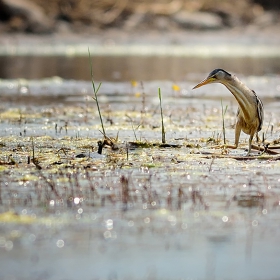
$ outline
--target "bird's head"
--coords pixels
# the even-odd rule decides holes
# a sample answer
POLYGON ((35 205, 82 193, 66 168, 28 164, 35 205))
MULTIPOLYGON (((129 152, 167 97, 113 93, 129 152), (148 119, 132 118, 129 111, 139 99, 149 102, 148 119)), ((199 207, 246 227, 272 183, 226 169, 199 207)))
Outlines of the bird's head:
POLYGON ((207 84, 214 83, 224 83, 231 78, 231 74, 222 69, 215 69, 209 74, 207 78, 203 80, 194 87, 193 89, 195 89, 207 84))

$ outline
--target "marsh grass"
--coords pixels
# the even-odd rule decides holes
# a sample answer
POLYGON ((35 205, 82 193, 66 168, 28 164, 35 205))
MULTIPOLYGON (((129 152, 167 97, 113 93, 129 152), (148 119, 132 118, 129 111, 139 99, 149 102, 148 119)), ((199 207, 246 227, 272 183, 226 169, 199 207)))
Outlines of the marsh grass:
POLYGON ((223 140, 223 144, 226 145, 226 139, 225 124, 225 115, 227 111, 228 106, 224 107, 226 108, 224 110, 223 102, 221 99, 222 116, 222 124, 223 140))
POLYGON ((127 119, 128 118, 131 125, 132 130, 134 135, 135 141, 138 142, 138 139, 136 134, 136 130, 138 130, 141 125, 142 124, 137 125, 137 127, 134 126, 134 123, 132 118, 127 114, 126 115, 127 119))
POLYGON ((101 125, 104 138, 106 138, 106 134, 104 126, 101 112, 98 99, 98 93, 100 89, 102 83, 99 83, 97 87, 96 86, 94 81, 93 72, 92 60, 91 57, 90 50, 88 47, 88 52, 90 68, 91 81, 94 95, 92 98, 95 102, 97 106, 99 117, 101 125))
POLYGON ((158 92, 158 94, 160 103, 160 107, 161 119, 161 131, 162 139, 162 143, 165 144, 166 142, 165 133, 166 135, 165 131, 163 117, 162 102, 161 90, 159 87, 158 92))
POLYGON ((143 127, 145 123, 146 109, 146 96, 144 88, 144 85, 142 81, 141 80, 140 86, 141 84, 142 96, 142 102, 141 117, 141 123, 143 127))

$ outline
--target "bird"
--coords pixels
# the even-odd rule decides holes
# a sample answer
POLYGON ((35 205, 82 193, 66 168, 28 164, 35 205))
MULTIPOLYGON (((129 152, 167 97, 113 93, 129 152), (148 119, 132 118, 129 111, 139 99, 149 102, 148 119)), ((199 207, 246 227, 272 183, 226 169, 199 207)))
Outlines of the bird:
POLYGON ((262 128, 264 116, 264 112, 263 103, 253 90, 249 88, 243 83, 234 75, 222 69, 214 69, 206 78, 196 85, 193 89, 195 89, 210 83, 220 83, 224 85, 233 95, 238 103, 237 118, 235 130, 235 145, 227 145, 227 147, 235 149, 238 147, 240 135, 241 131, 249 135, 249 144, 247 156, 248 154, 249 156, 252 148, 252 142, 253 138, 262 128))

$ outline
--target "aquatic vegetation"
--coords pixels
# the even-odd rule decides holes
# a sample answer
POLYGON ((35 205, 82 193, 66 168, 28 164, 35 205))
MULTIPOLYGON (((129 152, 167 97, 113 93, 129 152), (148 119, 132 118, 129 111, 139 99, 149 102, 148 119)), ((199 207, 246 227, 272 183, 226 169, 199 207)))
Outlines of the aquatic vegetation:
POLYGON ((165 136, 165 131, 163 117, 162 103, 162 99, 160 87, 158 92, 160 104, 161 120, 161 127, 162 139, 162 143, 164 144, 166 143, 165 136))
POLYGON ((106 139, 106 135, 104 126, 102 116, 100 109, 99 103, 98 100, 98 93, 101 86, 101 84, 100 82, 96 88, 96 86, 94 80, 93 73, 93 69, 92 65, 91 56, 89 48, 88 47, 88 52, 90 67, 91 81, 94 95, 95 96, 91 98, 95 101, 95 102, 97 106, 99 116, 102 129, 103 135, 106 139))
MULTIPOLYGON (((172 100, 172 92, 164 93, 164 102, 159 105, 156 86, 154 91, 145 93, 145 101, 131 93, 129 101, 123 102, 118 95, 99 94, 99 104, 106 131, 100 131, 100 113, 94 107, 96 100, 91 101, 79 95, 62 105, 49 102, 39 105, 14 103, 12 111, 18 113, 12 118, 8 116, 11 109, 1 106, 0 163, 0 223, 2 227, 0 235, 0 249, 7 253, 19 252, 40 253, 41 260, 46 260, 44 252, 51 252, 63 260, 65 252, 69 256, 93 254, 96 259, 94 265, 96 273, 106 279, 109 273, 99 259, 109 260, 115 253, 118 257, 114 262, 117 268, 128 266, 120 262, 132 256, 140 262, 153 252, 159 259, 171 253, 176 256, 183 254, 199 267, 209 248, 220 249, 223 245, 237 261, 251 253, 255 259, 262 260, 258 243, 272 244, 279 236, 275 225, 279 220, 280 203, 279 170, 280 158, 276 149, 279 139, 278 110, 271 116, 274 127, 271 133, 266 133, 266 147, 265 154, 256 150, 254 156, 244 157, 246 143, 242 139, 240 150, 224 152, 214 147, 223 141, 223 129, 226 129, 226 140, 232 140, 235 132, 230 125, 234 119, 234 110, 228 110, 226 120, 220 121, 225 112, 221 107, 220 100, 188 99, 182 96, 172 100), (168 132, 168 141, 162 142, 162 126, 158 125, 164 119, 164 132, 168 132), (254 232, 254 244, 249 243, 254 232), (273 236, 266 239, 262 236, 273 236), (275 155, 268 153, 275 151, 275 155)), ((150 263, 155 264, 154 260, 140 266, 145 277, 150 263)), ((92 268, 92 257, 81 261, 92 268)), ((164 270, 161 266, 157 271, 161 280, 164 270)), ((172 270, 173 274, 181 277, 182 273, 172 270)), ((131 91, 129 82, 127 88, 131 91)))

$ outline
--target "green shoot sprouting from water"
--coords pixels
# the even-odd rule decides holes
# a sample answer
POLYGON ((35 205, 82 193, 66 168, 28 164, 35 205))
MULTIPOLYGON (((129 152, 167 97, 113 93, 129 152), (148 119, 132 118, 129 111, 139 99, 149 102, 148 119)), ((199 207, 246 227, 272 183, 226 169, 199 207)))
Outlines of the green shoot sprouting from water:
POLYGON ((162 142, 163 144, 166 143, 165 136, 165 132, 163 119, 162 104, 161 91, 159 87, 158 92, 160 103, 161 116, 162 128, 162 142))
POLYGON ((105 139, 106 137, 107 139, 104 127, 101 113, 99 104, 97 95, 102 83, 99 83, 99 84, 96 89, 95 83, 93 77, 93 69, 92 65, 91 56, 89 48, 88 49, 89 58, 90 68, 91 79, 94 95, 95 96, 91 98, 96 102, 96 103, 98 111, 101 124, 102 128, 102 131, 105 139))
POLYGON ((224 107, 226 108, 224 109, 222 100, 221 99, 222 114, 222 120, 223 136, 223 141, 224 145, 226 144, 226 140, 225 129, 225 124, 224 117, 226 113, 227 109, 228 106, 224 107))

